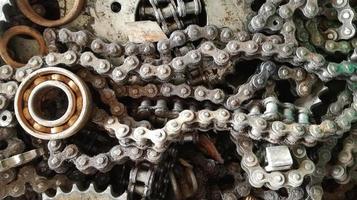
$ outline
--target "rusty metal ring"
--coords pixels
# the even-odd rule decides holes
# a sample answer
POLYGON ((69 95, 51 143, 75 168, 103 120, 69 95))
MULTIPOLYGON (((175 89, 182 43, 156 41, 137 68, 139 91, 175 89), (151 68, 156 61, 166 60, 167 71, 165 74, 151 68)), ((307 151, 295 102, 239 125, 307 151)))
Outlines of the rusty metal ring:
POLYGON ((66 15, 59 19, 55 20, 49 20, 42 17, 35 12, 29 2, 29 0, 17 0, 16 2, 18 7, 23 14, 29 19, 33 22, 42 26, 47 27, 54 27, 63 25, 69 23, 75 19, 80 14, 85 3, 85 0, 75 0, 72 8, 66 15))
POLYGON ((26 35, 31 37, 35 39, 37 42, 39 46, 40 55, 44 55, 47 53, 47 49, 45 41, 41 34, 35 29, 32 28, 27 26, 14 26, 6 31, 3 35, 0 41, 0 55, 6 64, 7 64, 15 68, 18 68, 23 66, 27 64, 18 62, 11 57, 8 51, 8 45, 11 39, 16 36, 21 35, 26 35))

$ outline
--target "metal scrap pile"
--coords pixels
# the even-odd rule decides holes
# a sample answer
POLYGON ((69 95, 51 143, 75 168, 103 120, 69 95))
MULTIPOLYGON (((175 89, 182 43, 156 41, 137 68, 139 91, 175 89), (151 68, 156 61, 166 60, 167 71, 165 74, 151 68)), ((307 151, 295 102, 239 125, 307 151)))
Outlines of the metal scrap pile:
POLYGON ((147 200, 173 199, 180 200, 243 200, 268 199, 284 200, 355 199, 357 188, 357 82, 357 1, 353 0, 73 0, 1 0, 0 33, 0 199, 31 199, 58 200, 62 199, 147 200))

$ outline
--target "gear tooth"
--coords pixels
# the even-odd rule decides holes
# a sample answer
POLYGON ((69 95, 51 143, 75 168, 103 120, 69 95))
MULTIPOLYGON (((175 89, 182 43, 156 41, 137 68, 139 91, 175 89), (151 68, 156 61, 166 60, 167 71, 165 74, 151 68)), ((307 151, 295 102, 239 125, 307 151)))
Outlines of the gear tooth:
POLYGON ((43 193, 42 196, 42 200, 50 200, 53 198, 49 197, 46 193, 43 193))
POLYGON ((128 194, 126 190, 123 194, 122 194, 117 198, 116 199, 120 200, 124 200, 128 199, 128 194))
POLYGON ((111 185, 109 185, 106 189, 106 190, 102 192, 105 193, 110 194, 112 198, 114 198, 113 191, 113 189, 111 185))
POLYGON ((58 187, 57 190, 56 196, 58 194, 66 193, 60 188, 62 187, 58 187))
POLYGON ((72 192, 77 191, 75 192, 80 192, 79 188, 78 188, 77 184, 73 184, 72 191, 72 192))
POLYGON ((98 193, 97 192, 97 190, 94 184, 95 183, 91 183, 87 189, 86 191, 90 191, 98 193))
POLYGON ((112 194, 113 189, 111 185, 109 185, 105 191, 110 191, 112 194))

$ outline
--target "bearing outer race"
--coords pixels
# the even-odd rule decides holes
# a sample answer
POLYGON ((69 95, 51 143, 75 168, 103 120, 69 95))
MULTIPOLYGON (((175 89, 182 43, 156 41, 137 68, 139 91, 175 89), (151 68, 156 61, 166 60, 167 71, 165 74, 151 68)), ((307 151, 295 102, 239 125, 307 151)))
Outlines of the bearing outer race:
POLYGON ((18 122, 25 131, 34 137, 39 138, 45 140, 55 140, 68 138, 78 132, 87 122, 91 115, 92 102, 89 90, 83 81, 76 76, 76 75, 69 71, 65 69, 56 67, 49 67, 43 68, 38 70, 26 77, 24 81, 20 84, 19 88, 16 93, 14 103, 15 114, 18 122), (28 85, 32 83, 32 79, 33 80, 42 74, 46 75, 51 74, 60 74, 65 76, 75 82, 79 89, 82 95, 83 101, 82 110, 78 118, 72 126, 65 130, 61 132, 53 134, 42 133, 40 132, 36 132, 29 128, 23 113, 23 100, 22 100, 24 92, 26 91, 28 85))
POLYGON ((63 83, 59 81, 55 81, 51 80, 50 81, 46 81, 36 86, 31 93, 29 97, 28 104, 29 104, 28 109, 31 116, 37 123, 43 126, 49 127, 52 126, 59 126, 65 123, 71 116, 74 112, 75 102, 76 104, 75 97, 75 96, 71 90, 63 83), (59 118, 55 120, 47 120, 43 119, 37 115, 33 108, 33 101, 35 97, 35 92, 40 92, 38 91, 47 87, 55 87, 63 91, 66 95, 68 102, 68 106, 65 113, 59 118))
POLYGON ((0 40, 0 55, 5 62, 9 65, 15 68, 18 68, 23 66, 27 64, 16 61, 10 56, 10 55, 8 51, 8 45, 11 39, 16 36, 19 35, 27 35, 35 39, 37 42, 39 46, 39 50, 41 55, 45 55, 47 53, 47 49, 45 41, 41 34, 35 29, 32 28, 27 26, 16 26, 7 30, 3 35, 0 40))
POLYGON ((29 0, 17 0, 16 2, 17 6, 24 15, 33 22, 42 26, 47 27, 54 27, 59 26, 70 23, 72 21, 77 17, 78 17, 81 12, 83 7, 84 7, 85 1, 86 0, 74 0, 74 3, 72 8, 66 15, 59 19, 55 20, 49 20, 42 17, 35 12, 29 2, 29 0))

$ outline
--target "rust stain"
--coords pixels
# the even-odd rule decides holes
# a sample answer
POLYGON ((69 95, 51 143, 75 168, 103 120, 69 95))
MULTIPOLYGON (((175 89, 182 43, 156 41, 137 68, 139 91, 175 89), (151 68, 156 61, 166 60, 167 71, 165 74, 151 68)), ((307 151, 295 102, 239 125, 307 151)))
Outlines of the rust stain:
POLYGON ((199 138, 198 146, 203 152, 207 154, 211 157, 218 162, 222 164, 224 163, 224 161, 220 154, 213 143, 208 137, 204 135, 200 135, 199 138))

